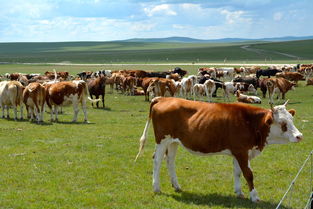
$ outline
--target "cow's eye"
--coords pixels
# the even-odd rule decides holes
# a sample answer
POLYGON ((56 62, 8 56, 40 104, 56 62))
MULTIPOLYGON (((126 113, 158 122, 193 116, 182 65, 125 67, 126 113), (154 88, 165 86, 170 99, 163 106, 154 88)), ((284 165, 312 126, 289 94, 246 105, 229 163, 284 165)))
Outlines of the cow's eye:
POLYGON ((287 130, 287 123, 283 122, 282 124, 281 122, 281 128, 283 132, 286 132, 287 130))

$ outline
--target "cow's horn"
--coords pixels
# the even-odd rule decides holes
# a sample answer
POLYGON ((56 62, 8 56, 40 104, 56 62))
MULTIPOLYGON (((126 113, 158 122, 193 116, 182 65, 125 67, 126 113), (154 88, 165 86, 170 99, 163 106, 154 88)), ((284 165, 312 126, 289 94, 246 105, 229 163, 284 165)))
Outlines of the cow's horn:
POLYGON ((289 98, 284 104, 285 107, 288 103, 289 101, 289 98))

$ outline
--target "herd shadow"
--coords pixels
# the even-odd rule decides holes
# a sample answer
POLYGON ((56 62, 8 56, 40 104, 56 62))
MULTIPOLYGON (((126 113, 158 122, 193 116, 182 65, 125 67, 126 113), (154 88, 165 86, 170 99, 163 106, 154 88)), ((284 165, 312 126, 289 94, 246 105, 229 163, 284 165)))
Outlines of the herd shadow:
MULTIPOLYGON (((162 193, 159 195, 164 195, 172 198, 176 200, 177 201, 182 202, 186 204, 202 206, 206 206, 210 208, 215 208, 213 207, 217 206, 225 208, 262 208, 267 209, 272 208, 276 208, 278 203, 271 202, 267 201, 261 201, 257 203, 253 203, 250 199, 246 198, 237 198, 236 196, 228 195, 223 195, 215 193, 207 194, 200 194, 183 191, 182 192, 173 194, 168 194, 162 193)), ((279 208, 284 209, 291 209, 290 207, 282 206, 279 208)))

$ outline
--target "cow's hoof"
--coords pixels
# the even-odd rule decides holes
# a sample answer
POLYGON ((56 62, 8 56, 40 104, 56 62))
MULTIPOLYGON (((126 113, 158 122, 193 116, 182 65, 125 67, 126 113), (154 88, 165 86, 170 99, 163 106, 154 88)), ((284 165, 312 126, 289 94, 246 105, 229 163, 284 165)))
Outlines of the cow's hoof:
POLYGON ((153 191, 155 192, 153 193, 157 194, 161 194, 161 190, 159 189, 157 189, 153 191))
POLYGON ((89 124, 90 122, 87 120, 84 121, 85 124, 89 124))
POLYGON ((236 198, 244 199, 245 197, 243 193, 235 195, 238 197, 236 198))
POLYGON ((175 192, 179 193, 183 191, 182 190, 181 188, 175 188, 175 192))

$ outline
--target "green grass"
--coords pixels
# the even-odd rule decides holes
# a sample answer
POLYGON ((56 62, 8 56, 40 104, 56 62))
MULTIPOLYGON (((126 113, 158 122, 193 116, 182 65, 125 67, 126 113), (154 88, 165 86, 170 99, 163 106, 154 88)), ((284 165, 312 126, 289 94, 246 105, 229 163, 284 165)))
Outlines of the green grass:
MULTIPOLYGON (((144 96, 129 97, 116 93, 106 95, 106 109, 94 109, 88 103, 88 118, 91 124, 83 124, 83 115, 81 109, 79 114, 78 123, 71 123, 73 115, 72 107, 64 107, 65 113, 59 117, 60 123, 49 123, 49 113, 45 114, 45 125, 39 125, 25 121, 16 121, 4 119, 0 119, 0 145, 1 149, 0 158, 0 208, 180 208, 272 208, 276 206, 313 146, 312 135, 313 118, 312 93, 312 86, 306 87, 302 81, 296 90, 287 93, 290 103, 289 108, 296 108, 295 124, 304 135, 304 139, 300 144, 272 145, 266 148, 261 155, 252 161, 256 188, 262 201, 258 204, 251 203, 248 199, 237 199, 233 192, 232 158, 225 156, 219 156, 201 157, 192 155, 180 147, 177 154, 176 169, 179 181, 183 189, 183 193, 175 193, 171 186, 164 161, 161 172, 161 187, 163 194, 155 195, 152 190, 152 157, 155 146, 152 127, 150 128, 148 141, 143 155, 134 164, 134 159, 138 151, 139 141, 148 115, 149 103, 144 101, 144 96)), ((86 66, 60 66, 0 65, 0 74, 10 71, 25 72, 42 72, 53 68, 66 69, 73 73, 94 68, 86 66)), ((309 172, 307 168, 300 178, 292 195, 290 208, 303 208, 306 201, 309 189, 309 172)), ((162 70, 165 66, 137 66, 150 70, 162 70)), ((248 186, 242 177, 243 190, 248 198, 248 186)), ((223 102, 220 91, 214 101, 223 102)), ((267 98, 260 106, 269 108, 267 98)), ((186 70, 194 72, 194 66, 185 66, 186 70)), ((124 66, 126 70, 135 66, 124 66)), ((288 200, 283 204, 288 207, 288 200)))
POLYGON ((0 43, 0 62, 19 63, 58 63, 62 62, 77 63, 165 63, 172 63, 176 62, 183 63, 188 63, 223 62, 226 58, 227 62, 236 63, 253 63, 258 62, 283 63, 297 63, 312 62, 313 56, 313 50, 310 46, 313 44, 313 40, 307 40, 303 41, 295 41, 270 43, 250 42, 226 43, 155 43, 133 42, 68 42, 46 43, 0 43), (241 47, 248 45, 253 48, 266 50, 260 53, 248 51, 241 47), (276 52, 287 53, 300 57, 300 59, 287 57, 276 52))

